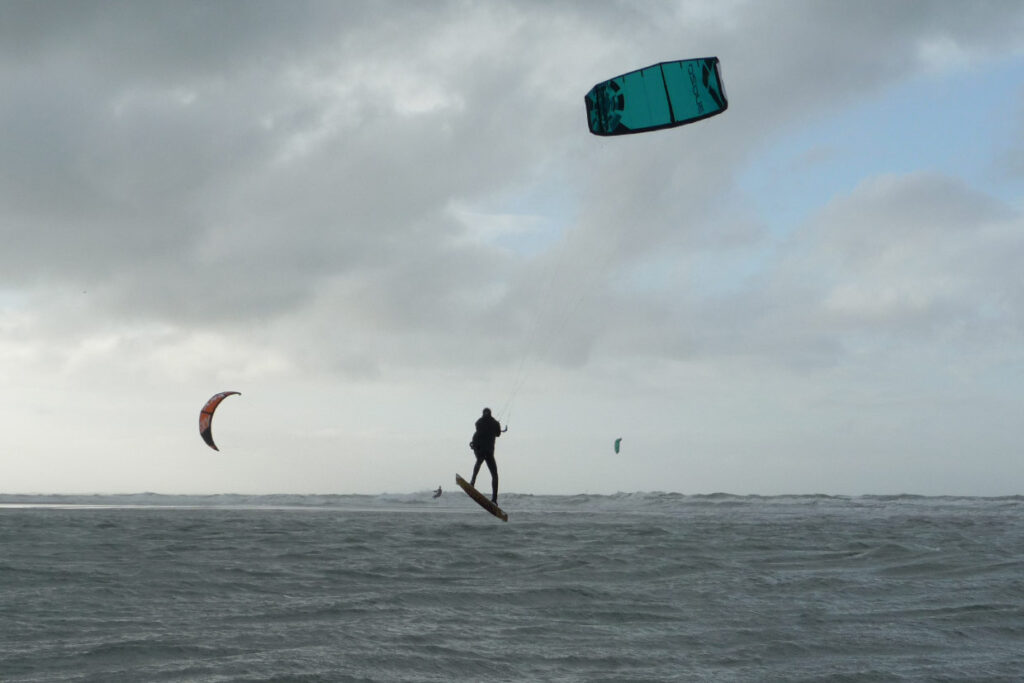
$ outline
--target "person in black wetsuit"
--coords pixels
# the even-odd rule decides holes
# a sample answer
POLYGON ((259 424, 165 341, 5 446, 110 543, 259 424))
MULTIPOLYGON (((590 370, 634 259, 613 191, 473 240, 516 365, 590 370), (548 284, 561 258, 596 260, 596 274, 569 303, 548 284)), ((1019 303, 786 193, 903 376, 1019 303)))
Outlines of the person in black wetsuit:
POLYGON ((492 502, 497 504, 498 486, 498 474, 496 462, 494 456, 495 439, 501 435, 502 430, 499 422, 491 416, 490 408, 484 408, 482 415, 475 423, 475 431, 470 445, 476 457, 476 461, 474 466, 470 485, 473 487, 482 463, 486 462, 492 478, 492 502))

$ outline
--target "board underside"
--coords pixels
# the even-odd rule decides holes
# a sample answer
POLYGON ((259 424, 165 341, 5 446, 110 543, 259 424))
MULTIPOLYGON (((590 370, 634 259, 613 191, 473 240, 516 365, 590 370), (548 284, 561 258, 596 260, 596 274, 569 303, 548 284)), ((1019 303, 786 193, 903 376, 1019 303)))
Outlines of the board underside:
POLYGON ((489 512, 503 521, 508 522, 508 515, 499 507, 488 499, 458 474, 455 477, 456 482, 472 499, 489 512))

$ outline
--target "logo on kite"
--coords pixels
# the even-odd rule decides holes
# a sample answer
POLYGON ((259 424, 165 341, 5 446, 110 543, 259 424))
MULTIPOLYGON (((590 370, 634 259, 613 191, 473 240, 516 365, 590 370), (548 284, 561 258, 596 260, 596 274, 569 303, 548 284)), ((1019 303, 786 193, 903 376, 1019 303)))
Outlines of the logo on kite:
POLYGON ((613 136, 676 127, 716 115, 727 109, 728 104, 721 77, 718 57, 663 62, 618 76, 595 85, 585 96, 585 100, 590 130, 594 135, 613 136))
POLYGON ((216 394, 209 399, 203 407, 200 413, 199 420, 199 428, 200 434, 208 446, 215 450, 220 451, 215 444, 212 435, 212 419, 215 411, 222 401, 227 397, 233 395, 240 395, 240 392, 234 391, 224 391, 216 394))

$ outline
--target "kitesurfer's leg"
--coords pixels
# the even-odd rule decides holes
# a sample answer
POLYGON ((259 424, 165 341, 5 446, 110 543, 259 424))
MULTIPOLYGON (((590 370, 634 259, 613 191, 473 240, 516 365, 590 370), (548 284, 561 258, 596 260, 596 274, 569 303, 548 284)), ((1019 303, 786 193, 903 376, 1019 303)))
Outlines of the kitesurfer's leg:
POLYGON ((481 454, 476 454, 476 460, 475 464, 473 468, 472 475, 470 482, 470 486, 475 486, 475 481, 477 477, 479 471, 484 458, 481 454))
POLYGON ((488 454, 486 457, 486 462, 492 478, 492 502, 496 504, 497 502, 498 488, 498 475, 497 466, 493 454, 488 454))

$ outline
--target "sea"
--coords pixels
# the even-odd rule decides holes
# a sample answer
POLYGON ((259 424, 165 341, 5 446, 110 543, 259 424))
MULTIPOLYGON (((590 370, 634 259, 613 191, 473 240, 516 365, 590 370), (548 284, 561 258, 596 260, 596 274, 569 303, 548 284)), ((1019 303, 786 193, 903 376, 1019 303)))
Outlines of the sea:
POLYGON ((430 491, 396 495, 250 496, 99 495, 93 496, 0 496, 0 682, 296 681, 1024 681, 1024 497, 794 496, 687 495, 671 493, 555 496, 507 494, 499 501, 510 517, 502 523, 455 488, 434 499, 430 491))

